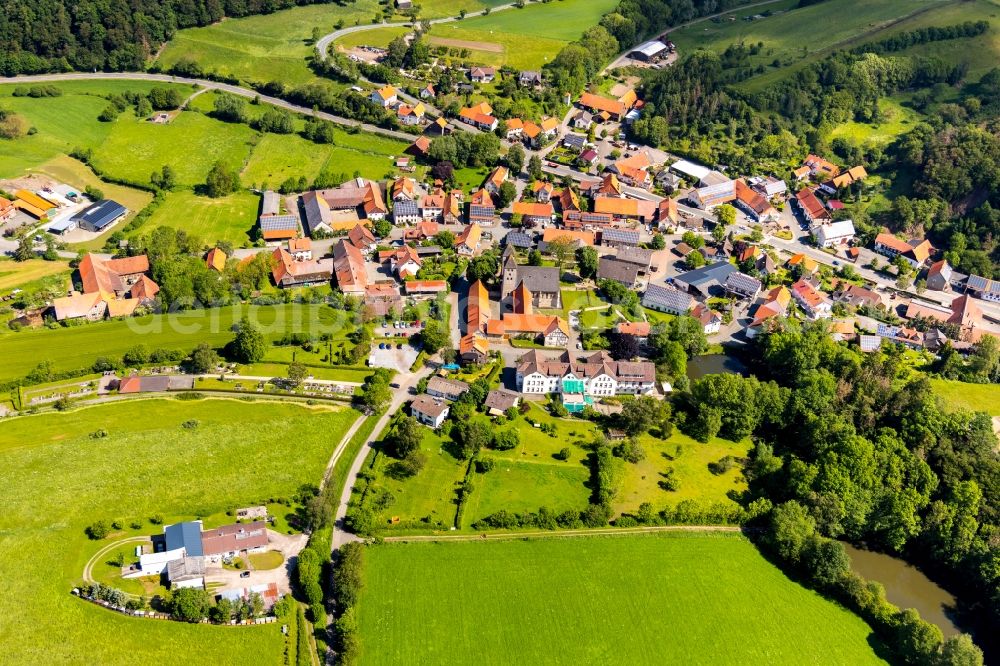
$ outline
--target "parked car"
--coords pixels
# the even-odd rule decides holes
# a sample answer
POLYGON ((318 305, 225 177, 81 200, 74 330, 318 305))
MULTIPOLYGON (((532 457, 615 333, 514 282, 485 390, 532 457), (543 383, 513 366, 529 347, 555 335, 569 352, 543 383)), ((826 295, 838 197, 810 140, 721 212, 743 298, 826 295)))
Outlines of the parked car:
POLYGON ((244 571, 240 573, 240 578, 249 578, 250 576, 250 572, 248 571, 244 571))
POLYGON ((400 388, 400 384, 394 382, 390 384, 390 387, 393 388, 397 389, 400 388))

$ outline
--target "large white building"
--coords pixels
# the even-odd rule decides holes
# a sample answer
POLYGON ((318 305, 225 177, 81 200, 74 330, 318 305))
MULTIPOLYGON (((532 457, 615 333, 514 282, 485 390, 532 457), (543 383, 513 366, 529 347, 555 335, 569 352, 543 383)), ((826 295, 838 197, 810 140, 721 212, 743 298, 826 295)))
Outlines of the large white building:
POLYGON ((828 248, 840 245, 845 245, 851 242, 855 236, 855 228, 851 220, 843 220, 818 226, 813 232, 816 242, 819 247, 828 248))
POLYGON ((568 351, 554 357, 545 357, 538 351, 531 351, 521 357, 516 365, 516 387, 522 394, 537 394, 562 393, 564 405, 572 411, 582 410, 585 405, 591 403, 593 397, 609 397, 621 394, 640 395, 651 394, 655 389, 655 365, 648 361, 631 362, 625 361, 614 361, 607 352, 601 351, 573 360, 568 351))

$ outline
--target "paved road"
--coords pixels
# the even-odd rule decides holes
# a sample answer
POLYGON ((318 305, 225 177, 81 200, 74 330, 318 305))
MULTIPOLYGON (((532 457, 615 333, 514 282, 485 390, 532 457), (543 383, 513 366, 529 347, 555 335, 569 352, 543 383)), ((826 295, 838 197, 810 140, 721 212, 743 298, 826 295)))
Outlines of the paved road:
POLYGON ((62 73, 0 78, 0 84, 35 83, 80 80, 134 80, 197 85, 207 89, 224 91, 239 96, 252 99, 259 97, 262 102, 300 114, 316 117, 346 127, 355 127, 367 132, 378 134, 410 143, 415 139, 414 135, 387 129, 319 111, 315 112, 309 108, 297 105, 282 99, 261 94, 249 88, 213 81, 168 75, 139 72, 125 72, 121 73, 62 73))

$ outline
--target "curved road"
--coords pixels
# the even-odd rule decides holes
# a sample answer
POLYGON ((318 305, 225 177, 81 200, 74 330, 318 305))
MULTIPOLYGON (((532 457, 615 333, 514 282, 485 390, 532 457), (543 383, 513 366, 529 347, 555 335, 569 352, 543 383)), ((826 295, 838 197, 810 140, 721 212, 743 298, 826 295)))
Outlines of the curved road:
POLYGON ((389 137, 410 143, 415 139, 414 135, 387 129, 319 111, 315 112, 310 108, 294 104, 283 99, 261 94, 252 89, 214 81, 169 75, 140 72, 122 72, 120 73, 62 73, 0 78, 0 84, 37 83, 60 81, 85 80, 132 80, 197 85, 206 89, 224 91, 241 97, 253 99, 259 97, 262 102, 300 114, 316 117, 342 126, 358 128, 364 131, 389 137))

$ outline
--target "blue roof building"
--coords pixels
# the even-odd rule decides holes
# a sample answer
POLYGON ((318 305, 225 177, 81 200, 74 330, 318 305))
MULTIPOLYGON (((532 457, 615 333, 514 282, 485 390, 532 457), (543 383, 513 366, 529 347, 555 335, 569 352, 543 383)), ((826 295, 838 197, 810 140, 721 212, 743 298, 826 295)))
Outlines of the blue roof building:
POLYGON ((202 537, 202 521, 188 521, 167 526, 164 529, 164 533, 167 551, 184 548, 188 557, 194 557, 203 556, 202 537))
POLYGON ((92 232, 101 232, 125 216, 128 211, 124 206, 112 200, 101 200, 73 216, 72 221, 80 228, 92 232))

